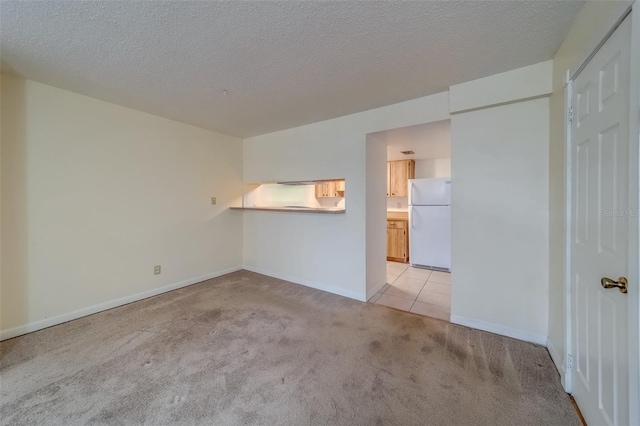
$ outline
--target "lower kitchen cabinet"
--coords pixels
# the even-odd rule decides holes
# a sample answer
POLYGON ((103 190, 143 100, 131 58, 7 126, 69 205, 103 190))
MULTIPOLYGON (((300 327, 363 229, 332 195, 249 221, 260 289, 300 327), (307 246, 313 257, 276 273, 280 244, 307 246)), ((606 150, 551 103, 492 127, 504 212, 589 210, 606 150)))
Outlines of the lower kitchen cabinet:
POLYGON ((407 221, 403 220, 387 220, 387 260, 407 263, 409 259, 409 242, 407 221))

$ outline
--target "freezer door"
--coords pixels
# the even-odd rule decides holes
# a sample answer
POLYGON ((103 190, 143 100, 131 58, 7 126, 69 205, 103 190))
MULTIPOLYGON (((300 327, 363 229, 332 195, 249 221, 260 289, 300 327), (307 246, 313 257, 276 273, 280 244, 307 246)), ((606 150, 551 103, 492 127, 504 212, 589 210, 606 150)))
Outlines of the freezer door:
POLYGON ((429 178, 427 179, 413 179, 409 180, 409 205, 417 206, 420 205, 451 205, 451 180, 443 178, 429 178))
POLYGON ((409 260, 412 265, 423 266, 445 269, 449 270, 451 266, 451 206, 412 206, 410 210, 409 223, 410 227, 409 240, 410 245, 409 260))

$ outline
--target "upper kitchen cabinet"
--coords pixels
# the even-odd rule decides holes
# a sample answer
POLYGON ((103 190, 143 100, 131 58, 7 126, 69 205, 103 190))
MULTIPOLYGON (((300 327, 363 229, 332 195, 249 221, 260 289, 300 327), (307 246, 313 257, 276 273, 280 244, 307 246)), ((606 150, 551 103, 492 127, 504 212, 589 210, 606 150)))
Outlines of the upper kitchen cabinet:
POLYGON ((398 161, 392 161, 388 162, 387 171, 387 197, 408 197, 408 179, 415 179, 415 160, 400 160, 398 161))
POLYGON ((315 185, 315 194, 316 198, 337 197, 344 197, 345 185, 345 180, 338 180, 336 181, 327 181, 319 183, 315 185))

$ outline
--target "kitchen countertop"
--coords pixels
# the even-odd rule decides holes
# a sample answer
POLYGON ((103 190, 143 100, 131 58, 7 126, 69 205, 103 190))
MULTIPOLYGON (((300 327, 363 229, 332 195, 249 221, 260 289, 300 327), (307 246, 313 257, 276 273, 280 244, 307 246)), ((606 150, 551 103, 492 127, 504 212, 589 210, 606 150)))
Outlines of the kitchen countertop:
POLYGON ((403 220, 408 221, 408 212, 400 211, 387 211, 387 220, 403 220))
POLYGON ((248 210, 267 211, 284 212, 307 213, 335 214, 344 214, 347 210, 343 208, 306 208, 284 207, 259 207, 255 206, 253 207, 231 207, 232 210, 248 210))

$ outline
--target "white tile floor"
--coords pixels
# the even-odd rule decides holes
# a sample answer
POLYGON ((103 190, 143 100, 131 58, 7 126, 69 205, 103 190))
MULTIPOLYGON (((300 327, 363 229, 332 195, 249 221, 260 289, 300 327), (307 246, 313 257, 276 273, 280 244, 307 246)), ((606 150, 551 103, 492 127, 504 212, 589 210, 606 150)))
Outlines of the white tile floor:
POLYGON ((407 264, 387 261, 387 284, 375 295, 371 298, 369 302, 383 305, 402 310, 450 321, 450 273, 435 271, 411 267, 407 264))

